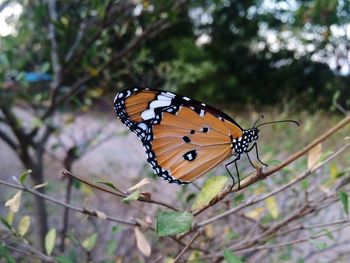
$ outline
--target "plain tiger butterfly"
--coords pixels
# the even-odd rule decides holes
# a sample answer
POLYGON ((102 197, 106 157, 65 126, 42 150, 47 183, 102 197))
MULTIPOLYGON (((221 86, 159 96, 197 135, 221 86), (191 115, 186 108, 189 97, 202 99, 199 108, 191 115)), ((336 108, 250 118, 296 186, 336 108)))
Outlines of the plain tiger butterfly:
POLYGON ((231 157, 235 158, 225 166, 235 184, 235 181, 227 166, 234 163, 239 181, 237 162, 245 152, 251 164, 248 152, 255 148, 258 160, 265 165, 259 158, 256 141, 259 137, 259 126, 270 123, 281 122, 298 122, 291 120, 287 120, 264 123, 256 126, 257 121, 251 129, 244 129, 234 120, 224 113, 210 106, 190 98, 166 91, 147 88, 134 88, 121 91, 114 98, 114 108, 119 118, 131 131, 135 133, 142 142, 148 156, 147 160, 156 175, 171 183, 184 184, 190 183, 231 157))

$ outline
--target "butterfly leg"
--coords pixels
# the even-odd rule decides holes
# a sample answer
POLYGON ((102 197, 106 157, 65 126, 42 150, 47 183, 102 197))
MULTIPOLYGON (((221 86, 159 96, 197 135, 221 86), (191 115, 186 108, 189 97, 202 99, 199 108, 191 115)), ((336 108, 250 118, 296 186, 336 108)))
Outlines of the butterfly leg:
MULTIPOLYGON (((249 150, 245 152, 249 152, 254 148, 255 148, 257 159, 259 162, 265 166, 269 166, 260 160, 262 159, 259 158, 258 148, 257 147, 257 143, 255 142, 250 149, 247 149, 249 150)), ((249 160, 251 164, 252 164, 249 158, 248 156, 248 158, 249 160)), ((255 167, 254 165, 251 166, 255 167)))
POLYGON ((237 175, 238 189, 239 191, 240 189, 240 181, 239 172, 237 164, 237 162, 240 158, 240 156, 239 156, 230 162, 226 164, 225 163, 225 167, 229 174, 231 178, 233 183, 232 184, 230 187, 230 191, 232 189, 235 184, 235 180, 233 176, 228 168, 229 165, 233 163, 235 164, 236 171, 237 175))
POLYGON ((246 152, 247 157, 252 167, 256 168, 254 164, 252 162, 249 155, 248 156, 248 152, 246 152))

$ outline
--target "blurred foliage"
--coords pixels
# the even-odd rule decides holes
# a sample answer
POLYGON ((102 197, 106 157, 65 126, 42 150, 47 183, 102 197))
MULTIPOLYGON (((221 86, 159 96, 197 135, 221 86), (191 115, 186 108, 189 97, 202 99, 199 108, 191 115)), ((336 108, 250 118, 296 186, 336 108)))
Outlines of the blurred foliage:
MULTIPOLYGON (((175 15, 164 8, 168 4, 160 0, 153 1, 137 1, 132 9, 127 9, 127 4, 121 5, 126 11, 112 21, 113 25, 107 28, 103 27, 103 17, 109 1, 82 1, 58 2, 58 18, 55 23, 59 55, 63 73, 68 75, 61 85, 69 87, 82 73, 98 74, 98 68, 136 36, 150 23, 160 17, 165 17, 171 21, 170 27, 162 33, 149 40, 140 49, 132 51, 131 58, 122 62, 123 66, 116 70, 112 67, 104 69, 100 77, 90 81, 80 91, 95 89, 99 92, 89 92, 84 98, 85 103, 89 103, 89 97, 95 98, 99 94, 136 85, 150 86, 176 91, 214 103, 222 102, 227 103, 282 104, 287 102, 298 109, 317 109, 321 106, 329 109, 335 101, 331 98, 336 96, 337 102, 344 107, 349 106, 350 84, 348 59, 350 46, 347 40, 347 25, 350 19, 350 5, 348 1, 327 0, 299 1, 273 1, 251 0, 245 1, 193 0, 186 3, 180 14, 175 15), (78 53, 86 48, 85 53, 78 65, 73 62, 79 58, 70 58, 75 51, 78 53), (329 66, 331 60, 333 68, 329 66)), ((0 70, 0 82, 14 75, 21 85, 21 93, 25 99, 40 103, 48 99, 48 86, 25 82, 25 72, 35 71, 52 73, 52 69, 47 24, 47 7, 44 3, 35 1, 18 1, 24 6, 22 14, 16 24, 17 34, 3 37, 1 41, 0 70), (29 83, 36 93, 34 97, 32 92, 25 92, 29 87, 29 83)))

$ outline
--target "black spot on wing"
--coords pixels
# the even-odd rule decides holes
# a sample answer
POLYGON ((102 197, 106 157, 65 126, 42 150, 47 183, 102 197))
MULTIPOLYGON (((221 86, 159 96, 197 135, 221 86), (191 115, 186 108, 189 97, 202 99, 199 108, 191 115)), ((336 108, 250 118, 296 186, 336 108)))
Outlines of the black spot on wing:
POLYGON ((191 141, 189 137, 187 136, 185 136, 182 138, 185 143, 189 143, 191 141))

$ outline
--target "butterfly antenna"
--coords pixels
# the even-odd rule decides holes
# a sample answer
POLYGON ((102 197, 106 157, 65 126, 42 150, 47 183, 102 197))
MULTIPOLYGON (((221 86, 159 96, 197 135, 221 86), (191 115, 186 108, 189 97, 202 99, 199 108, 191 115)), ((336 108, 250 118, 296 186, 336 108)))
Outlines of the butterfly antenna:
POLYGON ((261 119, 264 119, 264 115, 262 113, 257 119, 254 124, 253 127, 253 128, 256 127, 257 122, 261 119))
POLYGON ((276 121, 266 122, 261 124, 255 127, 257 128, 264 125, 268 124, 281 123, 286 123, 288 122, 296 124, 298 126, 300 126, 299 122, 298 122, 294 120, 279 120, 281 121, 276 121))

